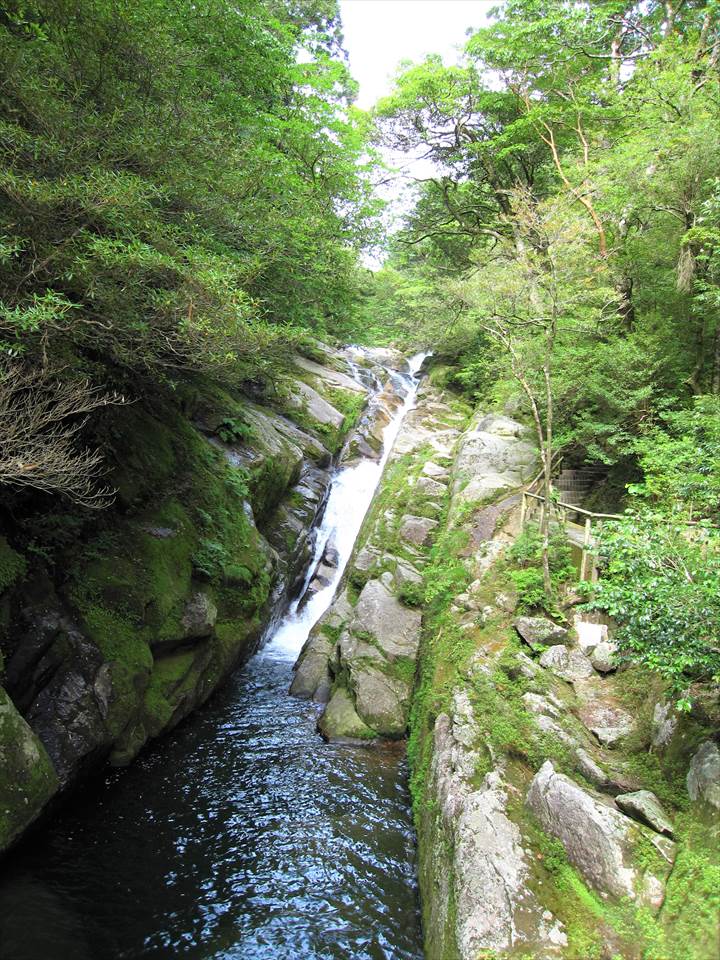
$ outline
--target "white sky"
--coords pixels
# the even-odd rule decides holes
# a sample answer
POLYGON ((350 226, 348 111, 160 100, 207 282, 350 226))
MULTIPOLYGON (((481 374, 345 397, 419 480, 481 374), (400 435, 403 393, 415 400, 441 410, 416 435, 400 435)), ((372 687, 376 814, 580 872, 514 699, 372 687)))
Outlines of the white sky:
POLYGON ((394 73, 400 60, 421 60, 427 53, 439 53, 448 64, 456 61, 458 48, 465 44, 467 28, 478 28, 486 22, 486 14, 498 0, 340 0, 345 46, 349 54, 351 72, 360 85, 358 104, 363 109, 370 109, 379 98, 390 92, 394 73))
MULTIPOLYGON (((488 10, 497 5, 497 0, 340 0, 345 48, 349 55, 350 72, 360 85, 357 106, 370 110, 380 98, 390 93, 393 87, 393 78, 401 60, 420 61, 429 53, 440 54, 446 64, 456 63, 466 40, 468 28, 478 28, 486 23, 488 10)), ((436 172, 431 161, 382 150, 386 163, 398 171, 391 181, 378 186, 378 193, 390 202, 385 221, 390 229, 412 207, 412 188, 416 178, 432 177, 436 172)), ((367 261, 369 266, 378 266, 380 262, 371 256, 367 261)))

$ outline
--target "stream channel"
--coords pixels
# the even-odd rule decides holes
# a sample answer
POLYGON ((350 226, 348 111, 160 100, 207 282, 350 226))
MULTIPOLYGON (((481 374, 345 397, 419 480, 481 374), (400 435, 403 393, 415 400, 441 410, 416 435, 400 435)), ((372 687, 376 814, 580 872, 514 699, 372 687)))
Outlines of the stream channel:
MULTIPOLYGON (((74 798, 66 811, 4 863, 0 885, 0 960, 127 960, 182 957, 197 960, 305 960, 413 960, 423 957, 415 869, 415 841, 411 818, 403 743, 363 747, 324 743, 315 731, 318 706, 288 696, 293 665, 313 625, 329 606, 405 415, 413 405, 418 380, 407 375, 407 398, 385 430, 382 461, 367 460, 337 469, 320 526, 308 579, 330 536, 341 559, 332 582, 303 605, 295 599, 257 654, 225 684, 216 696, 178 729, 143 753, 129 769, 109 773, 103 783, 74 798)), ((425 354, 409 361, 415 375, 425 354)))

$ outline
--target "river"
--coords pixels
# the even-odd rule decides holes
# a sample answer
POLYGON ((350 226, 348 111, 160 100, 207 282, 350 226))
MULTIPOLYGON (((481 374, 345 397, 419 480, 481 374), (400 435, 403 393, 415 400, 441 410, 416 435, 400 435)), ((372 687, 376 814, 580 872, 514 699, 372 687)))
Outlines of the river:
MULTIPOLYGON (((127 960, 180 957, 196 960, 302 960, 417 960, 422 954, 415 868, 415 848, 402 743, 363 747, 324 743, 316 733, 317 706, 288 696, 292 667, 313 624, 329 606, 403 418, 413 404, 417 380, 407 376, 407 399, 386 429, 381 463, 366 460, 337 470, 317 536, 316 559, 330 537, 341 558, 333 582, 304 605, 295 600, 258 652, 207 705, 170 735, 150 748, 127 770, 116 771, 72 801, 65 811, 5 862, 0 886, 0 960, 127 960)), ((410 361, 413 374, 419 370, 424 354, 410 361)))

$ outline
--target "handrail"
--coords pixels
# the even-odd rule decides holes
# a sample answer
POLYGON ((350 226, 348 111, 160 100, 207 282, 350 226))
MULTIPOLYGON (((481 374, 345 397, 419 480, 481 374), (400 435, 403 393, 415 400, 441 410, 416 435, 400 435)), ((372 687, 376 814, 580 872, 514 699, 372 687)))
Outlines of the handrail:
MULTIPOLYGON (((591 518, 619 520, 623 519, 628 515, 624 514, 608 514, 589 511, 574 504, 569 504, 562 501, 551 501, 551 506, 559 506, 571 512, 578 513, 591 518)), ((686 520, 682 522, 684 526, 708 526, 713 529, 718 529, 714 524, 707 525, 695 520, 686 520)), ((526 490, 523 495, 545 503, 545 497, 526 490)), ((675 521, 669 519, 660 521, 665 524, 672 525, 675 521)))
MULTIPOLYGON (((609 514, 592 512, 573 504, 569 504, 562 501, 551 501, 551 505, 563 507, 571 512, 576 512, 592 518, 605 519, 623 519, 623 514, 609 514)), ((526 490, 525 495, 545 503, 545 497, 526 490)), ((689 524, 694 524, 696 521, 688 521, 689 524)))

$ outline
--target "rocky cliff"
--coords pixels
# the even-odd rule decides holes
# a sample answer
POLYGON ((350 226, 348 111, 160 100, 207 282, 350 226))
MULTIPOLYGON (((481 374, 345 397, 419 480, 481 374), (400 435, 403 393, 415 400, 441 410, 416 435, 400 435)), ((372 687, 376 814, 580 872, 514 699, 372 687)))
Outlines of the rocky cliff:
POLYGON ((678 715, 653 676, 618 662, 610 625, 583 611, 573 571, 559 570, 561 603, 551 616, 535 608, 527 586, 527 539, 520 537, 517 489, 534 469, 535 457, 526 428, 503 415, 477 415, 442 465, 451 493, 449 507, 432 533, 436 541, 423 572, 425 604, 410 725, 409 749, 419 848, 419 870, 427 957, 441 960, 516 957, 614 960, 646 957, 709 960, 717 955, 720 876, 718 802, 720 767, 717 691, 698 689, 691 714, 678 715))
POLYGON ((254 650, 268 620, 296 586, 311 553, 314 523, 322 510, 335 462, 345 442, 353 455, 372 454, 379 415, 378 394, 393 402, 392 370, 403 358, 389 351, 335 351, 318 347, 311 358, 298 356, 296 376, 287 378, 277 393, 258 400, 199 379, 175 385, 175 396, 110 411, 101 429, 110 439, 111 479, 118 492, 114 508, 91 518, 52 501, 25 501, 6 515, 0 549, 0 851, 13 843, 53 800, 107 764, 130 763, 147 741, 168 731, 211 695, 226 675, 254 650))

